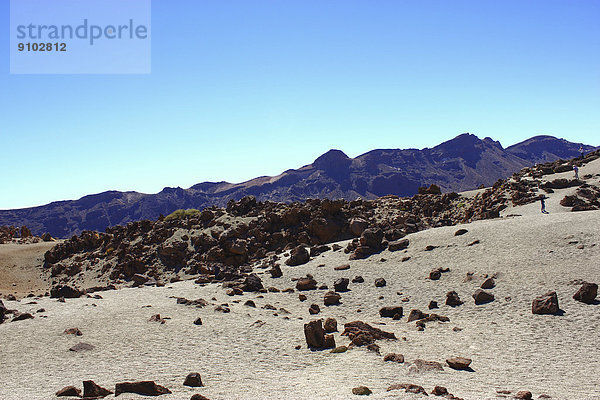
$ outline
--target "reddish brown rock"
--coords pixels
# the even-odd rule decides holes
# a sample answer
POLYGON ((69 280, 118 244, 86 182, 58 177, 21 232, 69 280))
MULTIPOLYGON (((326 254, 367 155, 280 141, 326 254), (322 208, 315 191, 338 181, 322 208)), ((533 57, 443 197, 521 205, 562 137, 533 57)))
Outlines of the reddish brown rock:
POLYGON ((58 397, 82 397, 82 393, 80 389, 73 386, 67 386, 62 389, 58 391, 54 394, 58 397))
POLYGON ((310 259, 309 253, 304 246, 296 246, 291 252, 291 254, 288 260, 286 260, 286 264, 290 266, 296 266, 301 265, 307 263, 310 259))
POLYGON ((531 400, 532 398, 532 393, 529 391, 520 391, 516 393, 515 398, 515 399, 524 400, 531 400))
POLYGON ((316 304, 311 304, 311 306, 309 308, 309 314, 314 315, 320 313, 320 307, 316 304))
POLYGON ((338 331, 337 327, 337 323, 336 319, 332 318, 327 318, 324 323, 324 328, 325 332, 329 333, 336 332, 338 331))
POLYGON ((481 289, 477 289, 472 296, 474 299, 476 305, 479 305, 489 303, 495 300, 494 295, 481 289))
POLYGON ((431 393, 432 394, 436 396, 444 396, 449 394, 447 389, 445 387, 439 386, 435 386, 431 393))
POLYGON ((304 325, 304 332, 306 341, 309 348, 317 349, 334 348, 336 347, 333 335, 326 335, 322 325, 322 319, 311 321, 304 325))
POLYGON ((469 365, 471 364, 472 360, 467 358, 461 357, 454 357, 447 359, 446 362, 450 368, 457 370, 468 370, 470 369, 469 365))
POLYGON ((463 303, 460 299, 457 292, 453 291, 451 291, 446 294, 446 305, 448 305, 454 307, 458 306, 463 304, 463 303))
POLYGON ((158 385, 153 381, 140 381, 136 382, 125 382, 117 383, 115 387, 115 397, 123 393, 131 393, 149 396, 157 396, 171 393, 170 390, 162 386, 158 385))
POLYGON ((574 294, 573 299, 588 304, 593 304, 597 295, 598 289, 598 285, 594 283, 584 282, 579 290, 574 294))
POLYGON ((404 389, 407 393, 423 394, 427 396, 425 389, 421 386, 414 384, 402 383, 404 384, 396 384, 392 385, 387 388, 387 391, 398 390, 404 389))
POLYGON ((404 363, 404 356, 401 354, 393 353, 389 353, 384 356, 384 361, 388 362, 387 361, 400 363, 404 363))
POLYGON ((81 331, 77 328, 71 328, 67 329, 62 333, 67 334, 78 336, 82 336, 83 335, 81 331))
POLYGON ((403 307, 401 306, 388 306, 386 307, 382 307, 379 311, 380 316, 383 318, 393 318, 397 315, 402 316, 403 314, 403 307))
POLYGON ((387 284, 385 279, 383 278, 379 278, 375 280, 375 286, 378 287, 385 287, 386 285, 387 284))
POLYGON ((299 278, 296 284, 296 289, 301 291, 316 290, 317 286, 317 282, 311 277, 308 277, 304 278, 299 278))
POLYGON ((335 292, 331 291, 328 291, 324 296, 324 305, 328 306, 332 305, 336 305, 340 304, 341 295, 335 292))
POLYGON ((406 249, 409 245, 409 239, 400 239, 402 240, 393 241, 388 244, 388 250, 394 252, 392 251, 397 251, 406 249))
POLYGON ((94 382, 90 380, 86 381, 83 381, 83 398, 103 398, 114 392, 110 391, 98 385, 94 382))
POLYGON ((491 289, 495 287, 495 282, 494 278, 490 278, 492 277, 488 278, 481 284, 480 288, 483 289, 491 289))
POLYGON ((198 373, 191 373, 186 376, 183 385, 193 387, 202 387, 204 386, 201 379, 201 375, 198 373))
POLYGON ((549 292, 542 296, 535 298, 532 303, 532 314, 559 314, 559 309, 558 298, 556 292, 552 291, 554 292, 549 292))
POLYGON ((190 400, 211 400, 206 397, 202 395, 198 394, 194 394, 191 398, 190 400))

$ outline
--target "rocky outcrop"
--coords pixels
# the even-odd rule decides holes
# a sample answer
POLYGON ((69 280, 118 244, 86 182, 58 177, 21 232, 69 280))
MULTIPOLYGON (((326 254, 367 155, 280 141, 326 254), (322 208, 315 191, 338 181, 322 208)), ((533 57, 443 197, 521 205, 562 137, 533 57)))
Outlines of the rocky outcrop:
POLYGON ((83 381, 83 398, 103 398, 113 393, 113 392, 98 385, 92 380, 83 381))

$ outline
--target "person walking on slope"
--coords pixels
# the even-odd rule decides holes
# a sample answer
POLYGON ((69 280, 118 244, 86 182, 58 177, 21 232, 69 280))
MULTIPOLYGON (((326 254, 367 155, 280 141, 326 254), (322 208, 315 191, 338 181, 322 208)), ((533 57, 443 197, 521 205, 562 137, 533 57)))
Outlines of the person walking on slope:
POLYGON ((541 195, 540 194, 539 199, 541 203, 541 212, 544 214, 548 214, 548 213, 545 208, 545 201, 548 197, 545 196, 545 195, 541 195))
POLYGON ((574 164, 573 168, 576 181, 577 180, 579 180, 579 174, 578 176, 579 169, 576 164, 575 166, 574 164))
POLYGON ((584 151, 583 146, 580 146, 579 150, 581 157, 581 159, 584 159, 584 151))

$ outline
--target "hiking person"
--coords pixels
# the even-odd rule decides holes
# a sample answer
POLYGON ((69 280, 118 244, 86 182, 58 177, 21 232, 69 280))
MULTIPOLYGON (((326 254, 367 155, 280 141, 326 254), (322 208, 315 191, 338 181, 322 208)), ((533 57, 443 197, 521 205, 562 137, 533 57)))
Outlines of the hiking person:
POLYGON ((548 214, 548 213, 545 208, 545 201, 548 197, 545 196, 545 195, 541 195, 540 194, 539 199, 541 203, 541 212, 544 214, 548 214))
POLYGON ((578 176, 579 169, 577 165, 574 165, 573 168, 575 176, 575 179, 578 180, 579 180, 579 174, 578 176))
POLYGON ((584 151, 583 146, 580 146, 579 150, 581 157, 581 159, 584 159, 584 151))

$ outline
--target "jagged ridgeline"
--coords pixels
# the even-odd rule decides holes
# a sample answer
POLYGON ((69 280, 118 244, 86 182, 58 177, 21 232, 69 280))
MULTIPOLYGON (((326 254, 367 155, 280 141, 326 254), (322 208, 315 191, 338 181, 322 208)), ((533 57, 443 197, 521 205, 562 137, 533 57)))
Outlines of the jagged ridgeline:
MULTIPOLYGON (((463 134, 432 148, 419 149, 379 149, 351 158, 339 150, 331 150, 320 156, 312 163, 297 169, 291 169, 273 177, 260 177, 241 183, 215 182, 203 182, 188 188, 166 188, 155 194, 111 191, 86 196, 78 200, 56 202, 39 207, 0 211, 0 225, 27 225, 36 236, 46 232, 57 238, 66 238, 86 230, 104 231, 106 227, 147 219, 152 220, 180 209, 202 209, 212 206, 225 207, 230 199, 238 200, 247 196, 255 196, 259 201, 302 202, 308 198, 355 200, 359 198, 371 200, 387 195, 410 196, 416 194, 419 187, 435 184, 445 193, 465 191, 482 186, 490 186, 499 179, 503 179, 525 167, 538 163, 571 158, 579 155, 580 144, 548 136, 537 136, 504 149, 500 143, 489 138, 480 139, 475 135, 463 134)), ((594 151, 595 147, 583 145, 584 152, 594 151)))

